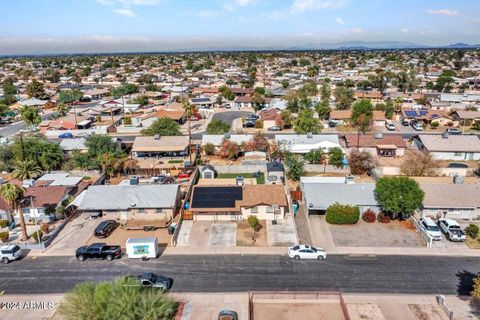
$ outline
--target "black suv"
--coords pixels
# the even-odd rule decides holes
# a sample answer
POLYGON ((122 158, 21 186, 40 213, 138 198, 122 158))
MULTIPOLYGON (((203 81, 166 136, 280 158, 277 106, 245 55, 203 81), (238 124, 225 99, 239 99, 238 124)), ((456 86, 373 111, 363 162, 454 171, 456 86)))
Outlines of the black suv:
POLYGON ((100 223, 96 228, 94 232, 95 237, 100 238, 105 238, 107 237, 117 228, 118 224, 116 221, 112 220, 105 220, 100 223))

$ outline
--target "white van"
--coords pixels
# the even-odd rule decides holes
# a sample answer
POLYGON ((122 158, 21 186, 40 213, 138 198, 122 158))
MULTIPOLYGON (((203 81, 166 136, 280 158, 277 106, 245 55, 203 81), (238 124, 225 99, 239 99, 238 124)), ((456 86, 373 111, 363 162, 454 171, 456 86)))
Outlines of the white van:
POLYGON ((139 258, 144 259, 157 258, 159 252, 157 238, 155 237, 149 237, 147 238, 129 238, 126 243, 126 253, 129 258, 139 258))
POLYGON ((386 120, 385 124, 385 128, 386 126, 387 130, 392 131, 394 131, 396 128, 394 123, 390 120, 386 120))
POLYGON ((420 224, 427 234, 430 235, 433 240, 437 241, 442 239, 442 234, 440 229, 436 223, 429 217, 424 217, 420 219, 420 224))

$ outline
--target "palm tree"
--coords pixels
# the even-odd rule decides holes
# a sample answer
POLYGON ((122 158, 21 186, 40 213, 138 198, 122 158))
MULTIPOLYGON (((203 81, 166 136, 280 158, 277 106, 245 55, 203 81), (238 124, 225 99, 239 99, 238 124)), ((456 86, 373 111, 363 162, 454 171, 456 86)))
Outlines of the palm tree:
POLYGON ((191 105, 188 101, 184 101, 183 104, 183 108, 188 119, 188 124, 189 144, 189 158, 190 164, 192 163, 191 146, 191 131, 190 118, 196 111, 196 110, 195 106, 191 105))
POLYGON ((0 186, 0 195, 5 201, 7 203, 11 210, 17 211, 18 216, 20 217, 20 221, 22 234, 22 241, 26 241, 28 238, 23 212, 21 209, 21 201, 23 200, 25 189, 10 183, 6 183, 0 186))
POLYGON ((15 178, 23 180, 27 179, 31 179, 37 176, 41 172, 41 168, 37 165, 35 161, 31 160, 21 160, 16 163, 16 166, 12 173, 15 178))
POLYGON ((58 103, 57 106, 56 110, 60 117, 66 116, 68 111, 68 110, 67 106, 63 103, 58 103))

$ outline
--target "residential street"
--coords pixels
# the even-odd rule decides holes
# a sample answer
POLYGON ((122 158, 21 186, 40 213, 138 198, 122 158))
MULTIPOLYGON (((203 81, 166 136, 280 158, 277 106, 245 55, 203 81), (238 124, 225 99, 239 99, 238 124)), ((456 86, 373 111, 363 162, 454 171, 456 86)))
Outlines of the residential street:
POLYGON ((174 279, 173 292, 229 292, 273 290, 342 290, 347 293, 441 294, 468 294, 473 276, 479 271, 480 259, 463 257, 379 256, 348 256, 336 255, 328 256, 325 261, 294 261, 285 256, 247 255, 204 255, 200 256, 182 255, 166 255, 158 259, 145 262, 123 258, 114 262, 90 260, 80 263, 73 257, 39 257, 34 260, 30 257, 0 267, 0 290, 7 294, 16 294, 61 293, 73 287, 75 283, 83 281, 101 281, 127 274, 138 274, 149 271, 164 274, 174 279))
MULTIPOLYGON (((6 137, 10 138, 26 127, 25 123, 23 121, 20 121, 13 123, 0 128, 0 136, 2 137, 6 137)), ((56 115, 56 111, 51 113, 45 114, 40 115, 41 119, 44 120, 55 115, 56 115)))

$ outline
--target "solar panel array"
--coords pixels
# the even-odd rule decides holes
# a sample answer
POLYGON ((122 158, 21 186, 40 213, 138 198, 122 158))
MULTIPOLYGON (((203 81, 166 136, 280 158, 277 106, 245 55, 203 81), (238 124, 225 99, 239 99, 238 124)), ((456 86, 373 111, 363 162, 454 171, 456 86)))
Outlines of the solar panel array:
POLYGON ((192 198, 191 208, 231 208, 235 207, 235 200, 242 200, 242 186, 232 186, 230 187, 195 187, 192 198))

